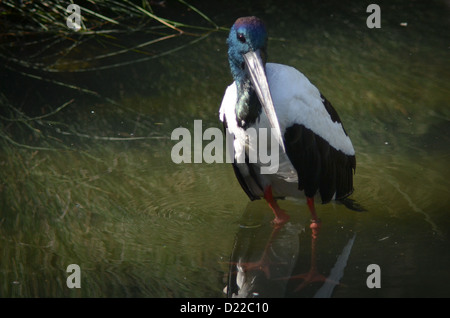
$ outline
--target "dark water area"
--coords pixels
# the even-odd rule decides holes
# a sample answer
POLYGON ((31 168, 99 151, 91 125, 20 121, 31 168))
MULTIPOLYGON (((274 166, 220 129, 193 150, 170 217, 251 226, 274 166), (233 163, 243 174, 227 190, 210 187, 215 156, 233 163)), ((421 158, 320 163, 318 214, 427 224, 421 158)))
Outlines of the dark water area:
MULTIPOLYGON (((176 52, 143 62, 104 70, 77 72, 84 64, 71 63, 66 72, 40 72, 32 73, 53 81, 45 81, 24 75, 25 70, 5 62, 0 75, 2 103, 0 127, 4 133, 0 142, 0 297, 225 297, 232 294, 247 297, 450 297, 450 168, 450 85, 449 44, 450 4, 446 1, 378 1, 381 11, 381 28, 366 27, 368 1, 309 1, 280 3, 273 1, 227 2, 226 8, 209 0, 190 3, 220 26, 228 29, 239 16, 257 15, 266 21, 269 32, 268 61, 294 66, 308 77, 337 109, 356 151, 357 164, 352 199, 364 208, 365 212, 356 212, 339 203, 316 206, 322 223, 318 237, 313 237, 309 224, 309 212, 305 201, 280 201, 279 205, 291 215, 291 221, 276 231, 270 222, 274 214, 263 200, 250 202, 237 181, 230 165, 225 163, 174 163, 170 152, 177 142, 170 138, 175 128, 186 127, 194 136, 194 120, 201 120, 203 131, 210 127, 221 128, 218 112, 225 89, 232 82, 227 59, 226 30, 218 30, 176 52), (15 114, 9 103, 32 118, 48 113, 73 98, 71 104, 46 119, 45 126, 28 127, 6 119, 15 114), (68 288, 66 268, 71 264, 79 264, 81 271, 81 288, 68 288), (304 274, 312 270, 329 279, 302 285, 304 274), (380 287, 369 288, 372 263, 378 265, 380 287), (56 81, 75 85, 96 93, 88 93, 60 85, 56 81)), ((154 10, 163 17, 208 25, 197 16, 184 15, 185 6, 171 11, 171 0, 166 6, 154 10)), ((86 50, 73 53, 87 59, 100 52, 99 42, 86 42, 86 50)), ((155 52, 193 39, 183 35, 156 45, 155 52)), ((145 36, 144 32, 128 36, 130 43, 139 43, 145 36)), ((24 48, 22 58, 30 53, 24 48)))

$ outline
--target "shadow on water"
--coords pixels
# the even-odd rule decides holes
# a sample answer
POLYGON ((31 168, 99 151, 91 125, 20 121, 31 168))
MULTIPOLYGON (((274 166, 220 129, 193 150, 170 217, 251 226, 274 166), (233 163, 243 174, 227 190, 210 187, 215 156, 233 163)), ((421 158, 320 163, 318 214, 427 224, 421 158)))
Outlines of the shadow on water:
POLYGON ((331 237, 329 233, 322 233, 322 228, 310 229, 308 222, 303 222, 295 219, 281 226, 274 226, 270 224, 270 214, 249 202, 242 218, 235 240, 230 262, 228 284, 224 291, 232 298, 285 297, 303 297, 328 298, 332 296, 335 288, 343 288, 341 282, 356 236, 353 231, 331 237), (337 242, 326 254, 332 254, 336 257, 329 257, 323 253, 326 246, 320 244, 320 240, 333 240, 337 242))

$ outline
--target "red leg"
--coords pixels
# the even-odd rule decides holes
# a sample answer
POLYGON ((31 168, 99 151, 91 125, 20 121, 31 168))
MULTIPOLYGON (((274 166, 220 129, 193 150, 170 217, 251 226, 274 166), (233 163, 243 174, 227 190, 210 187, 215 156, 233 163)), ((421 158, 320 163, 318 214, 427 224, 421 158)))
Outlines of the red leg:
POLYGON ((319 231, 320 223, 314 222, 310 225, 312 226, 314 224, 318 227, 312 228, 311 254, 311 262, 310 269, 307 273, 291 276, 291 279, 302 279, 303 281, 294 291, 298 291, 304 288, 311 283, 318 282, 328 282, 333 284, 338 285, 339 283, 330 280, 323 275, 319 273, 317 266, 317 256, 316 252, 317 252, 316 248, 319 231))
MULTIPOLYGON (((265 273, 266 278, 270 280, 270 266, 277 263, 272 262, 270 259, 271 251, 270 247, 271 247, 273 242, 279 231, 283 227, 279 226, 275 226, 273 229, 269 239, 265 246, 264 250, 261 257, 258 261, 254 262, 233 262, 232 264, 236 265, 242 268, 242 271, 246 272, 254 270, 259 270, 265 273)), ((281 262, 277 264, 282 264, 281 262)))
MULTIPOLYGON (((314 198, 312 197, 307 197, 307 204, 309 208, 311 215, 312 216, 310 228, 314 230, 315 228, 316 229, 318 230, 320 226, 320 221, 317 216, 315 209, 314 202, 314 198)), ((314 233, 314 231, 313 230, 313 235, 314 233)))
POLYGON ((279 207, 276 201, 273 197, 272 190, 271 186, 270 185, 265 188, 264 193, 264 197, 273 211, 275 215, 275 217, 273 221, 272 220, 273 224, 277 225, 281 225, 289 221, 290 216, 283 210, 279 207))
POLYGON ((312 223, 317 225, 317 228, 312 228, 311 252, 311 262, 309 271, 305 273, 290 276, 288 279, 293 280, 300 279, 304 281, 299 285, 297 287, 294 291, 296 292, 306 287, 310 284, 316 282, 328 282, 333 284, 338 285, 339 283, 330 280, 323 275, 319 273, 317 265, 317 239, 318 239, 320 223, 312 223))

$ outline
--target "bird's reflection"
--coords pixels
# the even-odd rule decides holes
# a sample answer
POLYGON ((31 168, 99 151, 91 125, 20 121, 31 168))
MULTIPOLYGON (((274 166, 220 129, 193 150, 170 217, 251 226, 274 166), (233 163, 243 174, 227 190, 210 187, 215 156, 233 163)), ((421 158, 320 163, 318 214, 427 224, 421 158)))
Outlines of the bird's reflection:
POLYGON ((248 298, 259 297, 331 297, 335 287, 339 285, 356 235, 349 239, 345 238, 339 250, 335 251, 334 255, 339 255, 328 268, 320 268, 317 261, 320 257, 320 240, 323 228, 319 227, 311 229, 308 221, 304 222, 292 220, 281 226, 275 226, 270 223, 271 214, 261 209, 260 205, 249 203, 241 220, 230 260, 228 284, 225 290, 228 297, 248 298))

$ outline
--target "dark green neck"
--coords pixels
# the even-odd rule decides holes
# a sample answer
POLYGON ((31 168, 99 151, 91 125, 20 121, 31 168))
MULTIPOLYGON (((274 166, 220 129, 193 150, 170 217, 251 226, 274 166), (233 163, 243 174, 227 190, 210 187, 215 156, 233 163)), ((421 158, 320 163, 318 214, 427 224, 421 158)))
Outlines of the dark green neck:
POLYGON ((239 126, 245 129, 250 125, 256 122, 261 112, 262 107, 253 88, 251 81, 246 77, 241 79, 241 81, 236 81, 238 97, 236 105, 236 117, 238 125, 239 126))

